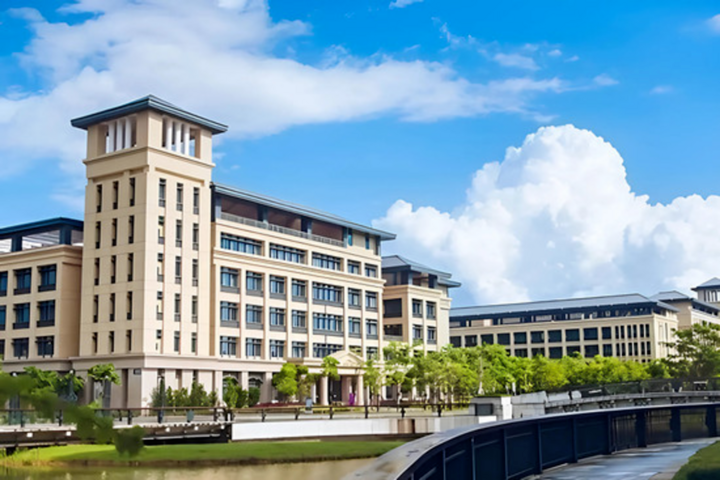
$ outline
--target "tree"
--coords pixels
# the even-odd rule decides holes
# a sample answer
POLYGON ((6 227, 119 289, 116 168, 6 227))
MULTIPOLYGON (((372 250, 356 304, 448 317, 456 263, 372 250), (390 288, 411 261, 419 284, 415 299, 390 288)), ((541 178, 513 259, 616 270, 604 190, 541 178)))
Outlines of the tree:
POLYGON ((237 408, 238 401, 239 395, 238 389, 239 387, 237 379, 233 377, 225 377, 223 380, 223 401, 227 407, 232 408, 237 408))
POLYGON ((533 389, 536 391, 551 391, 556 390, 568 383, 567 378, 560 362, 551 360, 541 355, 537 355, 532 360, 532 377, 533 389))
POLYGON ((675 332, 676 341, 667 343, 671 351, 666 360, 671 374, 676 377, 706 378, 715 376, 720 373, 720 326, 713 324, 695 324, 689 329, 679 330, 675 332))
POLYGON ((261 393, 259 388, 257 387, 250 387, 248 391, 248 402, 247 402, 249 407, 253 407, 259 403, 261 393))
POLYGON ((107 381, 114 384, 119 385, 121 384, 121 380, 118 374, 115 369, 114 364, 109 363, 107 364, 99 364, 92 367, 88 370, 88 377, 97 382, 103 382, 107 381))
POLYGON ((401 398, 401 386, 406 382, 412 359, 411 356, 411 349, 409 345, 405 343, 392 341, 383 350, 386 359, 385 366, 386 382, 388 386, 396 386, 398 390, 398 394, 397 401, 400 402, 401 398))
POLYGON ((323 358, 321 366, 321 375, 330 379, 335 380, 339 380, 340 376, 338 372, 338 368, 339 362, 335 357, 327 356, 323 358))
POLYGON ((279 393, 289 400, 295 397, 298 392, 298 371, 297 366, 289 362, 284 364, 279 372, 274 374, 272 378, 272 384, 279 393))
POLYGON ((363 377, 364 385, 367 387, 370 394, 370 403, 372 402, 372 398, 375 397, 379 408, 379 396, 384 380, 384 374, 382 370, 378 365, 375 357, 371 357, 364 363, 364 372, 363 377))

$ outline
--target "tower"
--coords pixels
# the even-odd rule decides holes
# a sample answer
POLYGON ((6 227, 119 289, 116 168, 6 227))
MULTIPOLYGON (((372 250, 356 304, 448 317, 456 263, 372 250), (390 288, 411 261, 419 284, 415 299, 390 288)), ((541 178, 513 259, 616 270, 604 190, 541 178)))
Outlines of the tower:
MULTIPOLYGON (((87 130, 86 188, 79 358, 74 362, 76 370, 82 373, 95 364, 112 362, 121 374, 123 384, 112 391, 112 405, 145 406, 165 369, 179 367, 190 357, 196 359, 209 358, 211 351, 210 319, 211 211, 212 136, 226 131, 226 126, 180 109, 154 96, 148 96, 129 103, 72 120, 72 126, 87 130)), ((193 378, 178 378, 172 383, 189 387, 193 378)))
POLYGON ((698 300, 708 303, 714 304, 716 306, 720 307, 720 278, 715 277, 692 289, 692 290, 696 292, 698 296, 698 300))

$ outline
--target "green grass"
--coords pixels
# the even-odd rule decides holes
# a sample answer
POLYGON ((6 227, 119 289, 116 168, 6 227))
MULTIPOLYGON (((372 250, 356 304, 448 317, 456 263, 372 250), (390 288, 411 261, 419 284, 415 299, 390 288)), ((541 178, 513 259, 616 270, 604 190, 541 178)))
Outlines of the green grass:
POLYGON ((720 441, 698 451, 689 459, 688 463, 679 470, 673 478, 673 480, 715 480, 720 479, 720 441))
POLYGON ((150 466, 164 465, 249 464, 299 462, 376 457, 405 443, 401 441, 290 441, 286 442, 260 442, 213 444, 193 444, 146 446, 139 455, 133 458, 121 457, 112 445, 78 445, 60 446, 21 451, 12 456, 2 459, 1 463, 8 466, 19 465, 144 465, 150 466))

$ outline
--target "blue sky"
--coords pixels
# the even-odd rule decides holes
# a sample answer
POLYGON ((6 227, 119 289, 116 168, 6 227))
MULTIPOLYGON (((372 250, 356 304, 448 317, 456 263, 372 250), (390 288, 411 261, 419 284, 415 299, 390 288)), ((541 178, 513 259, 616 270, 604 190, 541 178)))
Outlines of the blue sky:
MULTIPOLYGON (((720 145, 720 91, 717 87, 720 60, 720 6, 715 2, 640 1, 452 2, 434 0, 389 2, 208 0, 180 6, 169 0, 84 0, 72 2, 25 2, 8 0, 0 13, 0 125, 0 200, 11 207, 0 211, 0 225, 59 215, 80 217, 79 203, 82 193, 82 132, 72 132, 69 118, 151 93, 230 125, 230 130, 217 145, 216 180, 329 210, 352 219, 393 229, 402 235, 387 251, 398 251, 457 273, 467 286, 459 299, 469 302, 613 292, 624 288, 652 294, 654 288, 686 288, 709 274, 720 275, 720 257, 710 239, 701 248, 686 239, 703 220, 673 242, 682 261, 652 275, 629 260, 629 256, 665 264, 670 253, 656 234, 695 216, 676 201, 697 193, 704 207, 715 213, 720 145), (486 246, 461 247, 474 230, 461 229, 431 245, 423 230, 434 227, 418 208, 425 205, 456 224, 479 222, 500 237, 495 224, 488 226, 490 199, 470 200, 475 173, 490 161, 507 165, 506 148, 519 146, 540 127, 571 124, 609 142, 621 155, 622 170, 612 180, 620 184, 625 172, 633 200, 647 194, 642 220, 628 220, 621 210, 614 219, 625 226, 609 244, 624 243, 593 267, 583 266, 569 276, 566 265, 582 263, 589 255, 586 245, 572 256, 537 268, 536 277, 557 275, 557 287, 547 288, 547 280, 526 281, 522 265, 533 251, 533 235, 553 231, 547 245, 580 241, 589 232, 572 230, 549 206, 553 229, 534 220, 509 232, 519 247, 492 252, 507 260, 486 276, 487 260, 478 256, 467 270, 467 259, 486 246), (400 218, 387 212, 399 199, 414 206, 400 218), (620 280, 609 281, 601 277, 609 263, 620 280)), ((543 135, 561 143, 542 151, 548 167, 557 163, 556 151, 574 151, 573 130, 563 136, 543 135)), ((529 177, 535 157, 522 154, 523 186, 535 182, 529 177)), ((508 184, 494 186, 507 201, 508 184)), ((602 149, 599 138, 583 140, 602 149)), ((598 150, 583 150, 589 159, 598 150)))

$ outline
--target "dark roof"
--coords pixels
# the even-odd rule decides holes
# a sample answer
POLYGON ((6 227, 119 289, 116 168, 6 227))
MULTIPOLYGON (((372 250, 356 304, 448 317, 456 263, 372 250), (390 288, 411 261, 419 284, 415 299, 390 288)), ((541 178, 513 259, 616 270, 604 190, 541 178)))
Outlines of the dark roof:
POLYGON ((391 272, 401 270, 409 270, 432 275, 436 275, 440 284, 450 287, 460 287, 461 283, 454 281, 450 279, 451 275, 450 273, 444 272, 431 268, 419 263, 408 259, 399 255, 394 255, 390 256, 382 257, 382 268, 383 272, 391 272))
POLYGON ((72 229, 81 230, 83 229, 83 221, 62 217, 57 217, 33 222, 0 228, 0 238, 7 237, 18 234, 31 234, 37 232, 44 232, 54 230, 63 227, 71 227, 72 229))
POLYGON ((212 186, 215 192, 224 195, 263 205, 309 218, 330 223, 380 237, 383 240, 392 240, 396 238, 395 234, 384 231, 352 222, 339 216, 308 207, 281 200, 268 196, 234 187, 213 183, 212 186))
POLYGON ((487 318, 495 316, 503 316, 529 314, 548 314, 595 308, 656 306, 668 310, 678 312, 677 308, 657 300, 652 299, 639 294, 627 294, 623 295, 616 295, 580 298, 554 300, 482 306, 452 308, 450 315, 452 320, 463 317, 482 318, 487 318))
POLYGON ((695 287, 691 290, 706 289, 711 289, 720 288, 720 278, 716 277, 713 278, 707 281, 702 284, 695 287))
POLYGON ((214 134, 218 134, 227 131, 228 127, 225 125, 186 111, 164 100, 152 95, 149 95, 122 105, 73 119, 71 125, 78 128, 86 129, 90 126, 101 122, 124 116, 148 109, 151 109, 174 116, 187 121, 206 128, 214 134))
POLYGON ((653 299, 672 304, 678 302, 691 302, 693 308, 701 310, 709 311, 712 313, 716 314, 720 313, 720 307, 701 301, 696 298, 686 295, 678 291, 667 291, 665 292, 661 292, 651 297, 653 299))

